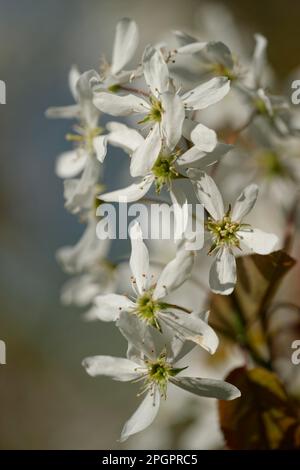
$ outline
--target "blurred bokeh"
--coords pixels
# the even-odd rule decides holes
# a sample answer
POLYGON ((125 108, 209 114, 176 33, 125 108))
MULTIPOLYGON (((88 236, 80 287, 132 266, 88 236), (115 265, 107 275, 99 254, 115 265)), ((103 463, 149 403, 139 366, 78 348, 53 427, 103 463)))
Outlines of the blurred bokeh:
MULTIPOLYGON (((0 105, 1 192, 0 197, 0 254, 1 258, 0 337, 7 344, 7 365, 0 365, 0 449, 92 449, 120 448, 117 438, 121 425, 135 408, 135 397, 130 385, 114 383, 104 379, 94 380, 87 376, 80 364, 83 357, 94 354, 121 354, 125 349, 125 342, 111 324, 83 322, 79 310, 60 306, 59 295, 65 277, 55 260, 55 250, 65 244, 71 244, 77 240, 82 230, 76 219, 64 210, 62 182, 54 175, 55 156, 69 146, 63 139, 71 123, 64 121, 48 121, 44 116, 45 109, 50 106, 68 104, 72 101, 67 84, 67 77, 70 66, 75 63, 83 70, 97 67, 102 53, 110 56, 116 21, 124 16, 133 17, 139 25, 141 37, 139 53, 148 42, 164 40, 169 29, 196 30, 201 19, 202 2, 198 0, 51 0, 0 0, 0 78, 7 84, 7 105, 0 105)), ((252 32, 260 32, 269 38, 269 59, 280 78, 284 79, 300 62, 299 45, 300 3, 292 0, 244 0, 223 2, 230 9, 250 46, 252 32)), ((123 162, 117 153, 106 163, 106 179, 112 187, 118 186, 123 162), (114 158, 119 159, 120 173, 116 173, 114 158)), ((216 17, 216 23, 222 24, 222 19, 216 17)))

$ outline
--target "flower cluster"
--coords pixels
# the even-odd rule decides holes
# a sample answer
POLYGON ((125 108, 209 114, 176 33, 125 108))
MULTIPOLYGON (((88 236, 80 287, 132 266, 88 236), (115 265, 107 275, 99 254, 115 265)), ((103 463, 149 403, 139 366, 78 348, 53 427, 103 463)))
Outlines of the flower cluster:
POLYGON ((198 345, 213 355, 218 347, 218 337, 208 322, 208 311, 197 306, 190 308, 187 296, 181 293, 179 302, 173 300, 177 290, 187 283, 201 271, 213 293, 230 296, 237 282, 236 257, 250 252, 265 255, 279 249, 280 242, 278 236, 253 227, 247 217, 257 202, 260 184, 263 188, 267 181, 277 199, 285 199, 282 210, 292 207, 297 191, 289 201, 277 190, 292 181, 296 188, 299 181, 299 163, 288 152, 298 135, 293 114, 285 97, 271 95, 263 82, 266 68, 266 39, 260 35, 255 36, 256 44, 251 62, 243 64, 224 43, 213 41, 204 42, 180 31, 174 32, 177 48, 170 49, 164 45, 148 45, 136 67, 129 68, 138 46, 138 28, 133 20, 124 17, 117 25, 111 61, 103 59, 99 69, 81 73, 74 67, 70 70, 69 85, 76 104, 47 110, 48 117, 73 119, 76 123, 66 138, 74 147, 58 156, 55 173, 64 180, 65 207, 87 225, 79 242, 74 246, 61 248, 56 255, 63 267, 72 277, 62 289, 62 302, 87 308, 86 319, 114 322, 128 343, 127 358, 100 356, 85 358, 83 365, 90 376, 108 376, 116 380, 142 382, 141 394, 145 394, 143 401, 122 430, 121 441, 144 429, 152 423, 158 411, 161 398, 167 399, 169 383, 197 395, 229 401, 241 395, 235 386, 223 381, 184 375, 189 364, 188 353, 198 345), (150 259, 139 219, 130 224, 131 255, 129 261, 131 286, 125 296, 120 293, 126 275, 109 256, 111 240, 98 240, 96 231, 98 208, 104 203, 151 201, 146 193, 168 194, 175 209, 175 221, 185 217, 187 203, 194 194, 205 210, 204 226, 206 242, 204 252, 212 261, 208 274, 206 263, 197 264, 196 253, 188 248, 188 241, 183 230, 172 261, 160 263, 160 275, 150 259), (129 156, 128 163, 133 182, 128 186, 109 192, 103 185, 104 160, 111 146, 120 148, 129 156), (233 204, 225 204, 216 182, 216 174, 227 168, 224 177, 226 198, 234 190, 238 191, 233 204), (100 125, 104 115, 126 118, 126 122, 113 120, 100 125), (240 128, 231 128, 237 114, 245 117, 240 128), (245 135, 252 146, 237 144, 245 135), (236 181, 246 181, 239 189, 236 181), (219 129, 228 129, 226 134, 219 129))

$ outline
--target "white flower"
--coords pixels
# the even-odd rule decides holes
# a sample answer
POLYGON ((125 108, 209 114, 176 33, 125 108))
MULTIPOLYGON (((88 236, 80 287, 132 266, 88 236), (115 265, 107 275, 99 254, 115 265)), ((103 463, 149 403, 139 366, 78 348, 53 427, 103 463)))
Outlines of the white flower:
POLYGON ((94 80, 94 86, 100 89, 109 89, 114 90, 120 85, 129 81, 133 72, 131 71, 123 70, 133 57, 138 46, 138 42, 139 38, 138 29, 136 22, 128 18, 123 18, 117 23, 115 36, 111 63, 109 63, 103 56, 100 67, 100 75, 94 80))
POLYGON ((197 124, 185 118, 190 111, 204 109, 222 99, 229 92, 229 81, 223 77, 215 78, 196 87, 181 96, 177 93, 169 75, 168 67, 160 50, 148 45, 145 50, 143 58, 143 70, 145 79, 149 89, 149 100, 133 94, 122 96, 112 93, 103 92, 95 93, 94 104, 102 111, 115 116, 127 116, 133 114, 145 114, 144 118, 139 123, 150 123, 151 128, 143 144, 136 149, 136 156, 137 160, 146 154, 150 166, 155 163, 160 151, 162 137, 165 141, 167 146, 172 151, 183 135, 190 140, 201 150, 212 151, 217 143, 215 132, 203 126, 196 128, 197 124))
POLYGON ((152 329, 145 332, 138 329, 139 324, 134 323, 131 315, 123 315, 119 322, 119 328, 129 343, 127 359, 108 356, 96 356, 87 358, 83 361, 83 365, 90 376, 107 376, 119 381, 140 381, 144 383, 141 393, 146 393, 145 398, 131 417, 125 424, 122 431, 120 440, 124 441, 130 436, 147 428, 153 421, 158 413, 161 397, 166 399, 168 384, 171 383, 198 396, 215 398, 225 400, 230 400, 240 397, 240 392, 236 387, 222 380, 206 379, 198 377, 178 376, 186 367, 176 368, 176 362, 181 354, 182 359, 182 343, 173 338, 169 346, 164 343, 164 338, 152 329))
POLYGON ((241 243, 254 252, 260 254, 269 254, 274 250, 278 242, 278 237, 273 234, 267 233, 252 227, 247 224, 242 223, 243 218, 251 211, 256 202, 258 194, 258 187, 254 183, 245 188, 237 199, 232 208, 225 211, 222 197, 213 179, 205 173, 198 170, 189 170, 189 175, 193 182, 196 194, 200 202, 203 204, 209 215, 206 225, 206 229, 212 240, 212 245, 208 254, 215 253, 216 257, 211 267, 209 279, 211 290, 216 293, 227 295, 233 291, 236 283, 236 264, 233 250, 240 247, 241 243))
POLYGON ((211 353, 215 351, 218 345, 218 339, 213 329, 208 325, 205 314, 196 312, 188 313, 183 309, 168 303, 166 297, 173 291, 180 287, 188 278, 192 270, 194 262, 194 252, 185 249, 183 245, 178 250, 175 258, 165 266, 156 283, 151 275, 149 263, 149 254, 146 246, 143 241, 140 225, 135 221, 130 230, 130 234, 132 246, 132 251, 130 259, 130 266, 132 273, 132 284, 137 298, 133 300, 124 295, 110 294, 96 296, 94 303, 94 313, 101 321, 116 321, 123 312, 128 312, 135 316, 138 322, 142 323, 145 328, 150 325, 160 330, 165 329, 172 329, 180 338, 195 342, 211 353))

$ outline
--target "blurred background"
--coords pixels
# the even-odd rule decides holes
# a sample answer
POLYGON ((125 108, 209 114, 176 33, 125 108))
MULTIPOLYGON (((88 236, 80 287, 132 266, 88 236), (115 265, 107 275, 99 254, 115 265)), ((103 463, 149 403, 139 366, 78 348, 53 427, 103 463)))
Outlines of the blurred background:
MULTIPOLYGON (((59 299, 61 286, 66 278, 55 260, 55 251, 62 245, 75 243, 83 230, 74 217, 63 209, 63 183, 53 174, 56 155, 69 147, 63 136, 70 130, 70 123, 64 120, 50 121, 43 116, 46 108, 53 105, 71 104, 72 100, 67 83, 68 72, 72 64, 77 64, 82 71, 97 67, 102 53, 110 58, 115 25, 119 18, 129 16, 136 20, 140 29, 140 53, 147 42, 167 39, 167 30, 181 29, 198 33, 200 39, 206 39, 201 32, 201 20, 204 10, 214 5, 214 1, 204 2, 197 0, 67 0, 0 0, 0 79, 7 83, 7 105, 0 105, 0 192, 1 239, 0 244, 1 291, 0 304, 0 339, 7 343, 7 365, 0 365, 0 449, 112 449, 121 447, 117 440, 121 426, 135 408, 136 399, 130 385, 122 384, 103 379, 92 380, 81 367, 82 358, 95 354, 123 354, 126 344, 111 324, 83 322, 79 310, 61 306, 59 299)), ((242 2, 233 0, 216 3, 227 7, 232 13, 237 26, 243 33, 243 41, 253 47, 253 32, 262 32, 269 40, 268 57, 274 69, 282 80, 300 63, 299 45, 300 3, 292 0, 246 0, 242 2)), ((117 154, 106 161, 106 178, 109 185, 118 187, 123 161, 119 160, 120 173, 115 173, 117 154)), ((226 28, 227 23, 220 14, 216 14, 216 31, 226 28)))

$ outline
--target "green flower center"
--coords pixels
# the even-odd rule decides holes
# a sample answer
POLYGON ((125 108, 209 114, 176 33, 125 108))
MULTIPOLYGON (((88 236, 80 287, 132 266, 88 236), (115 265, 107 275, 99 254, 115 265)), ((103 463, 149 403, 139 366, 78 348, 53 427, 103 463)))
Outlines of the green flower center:
POLYGON ((150 110, 143 120, 139 121, 139 124, 149 122, 159 122, 161 121, 163 112, 164 112, 161 101, 158 100, 155 96, 151 95, 149 99, 151 106, 150 110))
POLYGON ((152 294, 152 289, 138 298, 136 302, 136 308, 134 312, 137 316, 148 324, 160 330, 160 327, 157 318, 157 312, 165 308, 164 304, 161 303, 153 299, 152 294))
POLYGON ((186 368, 175 368, 167 362, 166 356, 166 352, 162 352, 158 359, 154 361, 147 361, 146 363, 148 370, 146 381, 146 385, 145 389, 148 390, 149 388, 158 387, 161 395, 165 399, 167 395, 167 388, 170 377, 173 377, 186 368))
POLYGON ((209 254, 217 248, 225 245, 233 247, 239 247, 240 241, 237 233, 244 224, 232 221, 230 214, 230 208, 225 215, 221 220, 216 221, 209 217, 206 225, 206 229, 212 234, 213 238, 213 243, 209 251, 209 254))
POLYGON ((94 128, 90 128, 86 126, 74 126, 75 133, 70 133, 66 135, 66 140, 74 142, 77 146, 86 150, 90 154, 94 154, 94 147, 93 142, 94 138, 102 133, 103 129, 99 127, 94 128))
POLYGON ((160 154, 151 170, 155 178, 156 192, 159 193, 165 184, 170 184, 171 180, 178 177, 178 173, 175 168, 174 163, 177 157, 177 154, 174 154, 166 156, 162 154, 160 154))
POLYGON ((223 76, 228 78, 228 79, 232 81, 236 79, 237 77, 233 72, 233 71, 228 68, 224 65, 220 63, 216 63, 212 65, 212 69, 213 73, 219 76, 223 76))

